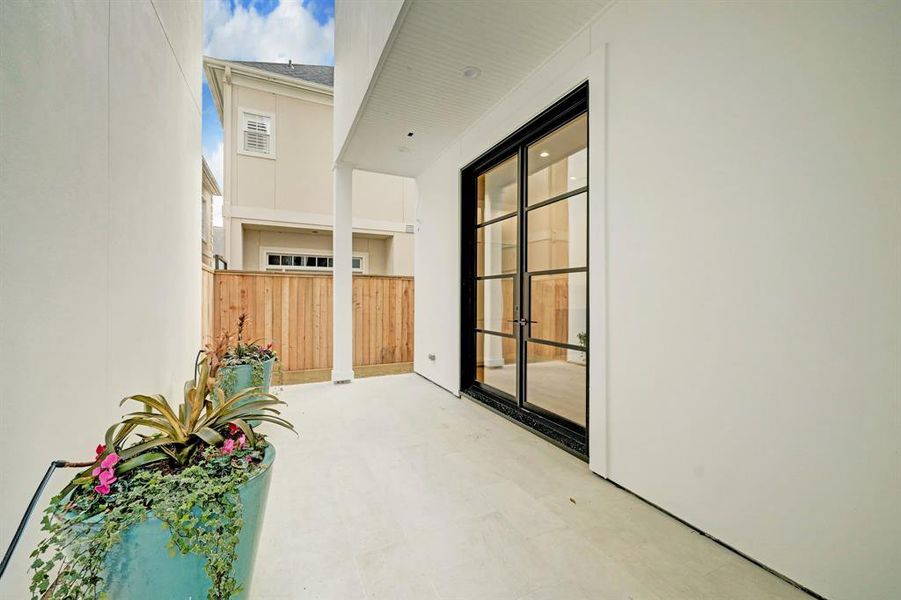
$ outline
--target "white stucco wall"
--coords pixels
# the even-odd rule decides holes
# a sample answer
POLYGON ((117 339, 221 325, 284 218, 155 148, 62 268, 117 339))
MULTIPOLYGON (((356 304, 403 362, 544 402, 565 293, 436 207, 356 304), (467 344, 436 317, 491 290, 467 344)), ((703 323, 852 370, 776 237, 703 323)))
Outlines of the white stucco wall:
POLYGON ((453 391, 458 387, 459 333, 459 169, 586 78, 590 81, 591 392, 591 468, 829 599, 863 600, 901 597, 901 336, 901 146, 900 9, 898 3, 619 3, 612 7, 470 129, 418 178, 420 228, 416 240, 416 371, 453 391))
MULTIPOLYGON (((89 460, 108 425, 121 414, 117 401, 129 393, 163 393, 178 398, 185 380, 191 376, 194 355, 199 345, 200 251, 201 3, 157 1, 76 3, 0 3, 0 160, 2 211, 0 246, 0 409, 0 545, 4 550, 30 497, 52 459, 89 460)), ((0 585, 0 597, 27 597, 24 586, 27 557, 35 538, 32 528, 0 585)), ((73 473, 65 472, 55 479, 45 500, 73 473)))
POLYGON ((403 0, 370 0, 363 2, 340 0, 335 3, 335 52, 336 64, 342 65, 335 73, 335 103, 334 154, 336 158, 341 149, 368 88, 371 79, 403 5, 403 0))
POLYGON ((414 370, 453 393, 458 393, 460 380, 460 208, 459 169, 469 161, 463 160, 459 144, 454 144, 417 179, 419 197, 417 207, 417 228, 414 240, 416 260, 414 267, 415 295, 414 328, 414 370), (427 358, 434 353, 434 360, 427 358))

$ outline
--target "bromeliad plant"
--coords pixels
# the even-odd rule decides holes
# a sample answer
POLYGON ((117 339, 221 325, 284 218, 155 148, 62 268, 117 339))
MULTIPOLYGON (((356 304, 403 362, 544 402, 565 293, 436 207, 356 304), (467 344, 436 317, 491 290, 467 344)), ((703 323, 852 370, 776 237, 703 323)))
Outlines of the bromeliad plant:
POLYGON ((271 342, 265 346, 254 340, 245 340, 245 329, 248 319, 246 313, 241 313, 237 320, 236 332, 222 331, 212 344, 207 345, 207 353, 211 360, 211 375, 219 375, 222 368, 219 385, 227 391, 235 387, 235 372, 231 368, 246 365, 251 366, 251 377, 250 382, 252 387, 262 387, 269 384, 264 381, 264 363, 271 360, 275 360, 280 372, 281 364, 271 342))
POLYGON ((119 542, 126 528, 146 519, 149 512, 168 525, 171 533, 170 552, 193 552, 206 556, 206 570, 211 582, 208 599, 229 598, 241 589, 231 573, 242 523, 238 488, 260 470, 267 442, 248 422, 270 422, 294 431, 293 425, 281 417, 275 407, 285 403, 257 388, 245 389, 227 398, 211 373, 211 356, 203 355, 195 365, 195 378, 185 383, 183 402, 174 409, 162 395, 134 395, 122 400, 139 404, 143 409, 128 414, 106 431, 105 442, 97 447, 93 465, 77 475, 51 502, 42 520, 42 529, 48 533, 33 552, 32 598, 50 599, 95 598, 103 594, 106 554, 119 542))

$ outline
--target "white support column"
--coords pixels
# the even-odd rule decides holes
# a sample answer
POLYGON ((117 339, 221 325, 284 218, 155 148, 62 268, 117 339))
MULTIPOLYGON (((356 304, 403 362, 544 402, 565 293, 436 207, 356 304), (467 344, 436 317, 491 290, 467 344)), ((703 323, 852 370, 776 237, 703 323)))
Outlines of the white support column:
POLYGON ((351 382, 355 376, 352 367, 353 353, 352 265, 352 178, 353 170, 351 166, 339 163, 334 166, 333 224, 333 357, 332 380, 335 383, 351 382))
POLYGON ((229 224, 228 237, 226 242, 226 246, 229 250, 227 261, 229 270, 243 270, 243 222, 237 219, 232 218, 227 220, 229 224))

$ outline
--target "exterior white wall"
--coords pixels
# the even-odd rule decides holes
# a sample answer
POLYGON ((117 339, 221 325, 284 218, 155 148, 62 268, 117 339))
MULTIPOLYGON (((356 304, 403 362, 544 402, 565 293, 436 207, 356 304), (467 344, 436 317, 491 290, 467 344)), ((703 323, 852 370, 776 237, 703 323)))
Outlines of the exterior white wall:
POLYGON ((413 276, 415 262, 414 258, 415 238, 414 234, 398 233, 385 240, 385 275, 413 276))
POLYGON ((402 8, 404 0, 370 0, 363 2, 340 0, 335 3, 335 20, 340 28, 335 37, 335 60, 342 67, 335 72, 335 104, 334 155, 336 159, 352 126, 354 118, 363 100, 380 58, 402 8))
MULTIPOLYGON (((201 143, 201 6, 198 2, 3 3, 0 7, 0 157, 2 212, 0 223, 0 367, 4 383, 0 399, 0 466, 0 545, 4 548, 51 459, 89 460, 106 427, 121 415, 117 402, 128 393, 161 393, 178 398, 199 346, 200 245, 201 143)), ((35 518, 0 587, 0 597, 28 597, 24 580, 39 518, 35 518)), ((61 473, 44 495, 45 502, 72 473, 61 473)))
POLYGON ((375 173, 359 170, 353 170, 353 216, 355 220, 364 220, 397 223, 412 223, 415 218, 415 208, 416 200, 415 181, 411 178, 379 173, 375 173))
POLYGON ((414 370, 455 394, 459 392, 460 374, 460 207, 459 170, 468 161, 463 159, 459 145, 453 145, 417 179, 418 194, 414 273, 415 289, 414 334, 414 370), (434 360, 429 359, 430 354, 435 356, 434 360))
POLYGON ((590 80, 591 392, 591 468, 820 594, 838 600, 901 597, 901 309, 900 119, 901 9, 897 3, 617 3, 482 118, 419 177, 415 371, 454 391, 458 386, 459 169, 580 82, 590 80))

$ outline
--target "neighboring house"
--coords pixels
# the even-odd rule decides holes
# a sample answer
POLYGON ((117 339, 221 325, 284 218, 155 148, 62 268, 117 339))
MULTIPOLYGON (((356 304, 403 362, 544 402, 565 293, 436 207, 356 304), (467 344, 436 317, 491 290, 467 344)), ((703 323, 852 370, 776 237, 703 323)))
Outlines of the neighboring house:
MULTIPOLYGON (((337 0, 335 8, 335 158, 338 181, 356 169, 417 178, 415 371, 450 391, 470 396, 588 459, 591 469, 828 599, 901 599, 901 312, 901 213, 899 209, 901 138, 901 2, 614 2, 458 2, 337 0)), ((335 288, 334 379, 351 374, 352 288, 335 288)), ((346 237, 349 186, 337 186, 337 239, 346 237)), ((534 472, 536 490, 554 490, 554 472, 534 472)), ((704 595, 655 589, 661 598, 704 595)), ((564 539, 573 548, 590 542, 577 533, 564 539)))
POLYGON ((213 212, 213 196, 222 196, 221 192, 217 182, 206 160, 202 157, 202 183, 201 206, 201 239, 202 263, 210 268, 214 266, 214 255, 216 251, 214 241, 213 212))
MULTIPOLYGON (((224 129, 224 171, 223 180, 224 253, 229 269, 316 272, 333 270, 332 238, 333 182, 332 160, 333 66, 228 61, 204 58, 206 77, 224 129)), ((415 220, 416 189, 413 179, 360 171, 354 175, 357 192, 354 196, 352 262, 354 272, 370 274, 413 275, 413 224, 415 220)))

